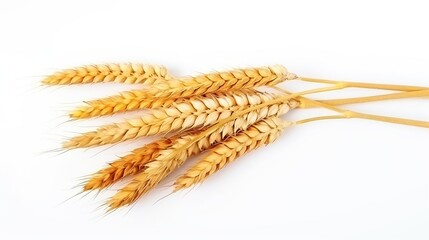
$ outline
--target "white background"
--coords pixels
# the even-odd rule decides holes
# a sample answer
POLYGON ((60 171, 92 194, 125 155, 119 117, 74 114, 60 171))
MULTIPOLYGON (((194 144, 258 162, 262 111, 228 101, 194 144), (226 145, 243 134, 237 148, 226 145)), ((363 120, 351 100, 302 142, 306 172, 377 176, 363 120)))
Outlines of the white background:
MULTIPOLYGON (((289 129, 276 143, 249 154, 210 178, 197 188, 172 195, 156 203, 169 189, 158 190, 143 198, 130 210, 126 209, 107 216, 97 208, 118 186, 103 192, 95 199, 93 195, 62 202, 80 190, 72 187, 80 182, 79 178, 97 170, 108 162, 142 144, 140 140, 123 144, 102 152, 103 148, 81 151, 72 151, 58 156, 43 151, 56 149, 64 138, 111 119, 66 123, 65 111, 81 101, 111 94, 131 87, 110 84, 59 88, 39 88, 41 77, 61 69, 86 64, 117 62, 135 62, 163 64, 175 75, 189 75, 238 67, 282 64, 299 75, 349 80, 429 86, 428 8, 424 1, 244 1, 63 1, 14 1, 0 1, 0 131, 1 135, 0 180, 0 238, 35 239, 44 236, 60 236, 75 239, 77 235, 109 239, 126 239, 132 235, 144 239, 177 239, 185 236, 189 239, 208 239, 223 236, 246 236, 258 239, 263 236, 293 239, 429 239, 429 163, 428 156, 429 130, 362 120, 337 120, 318 122, 289 129)), ((429 101, 422 99, 395 101, 349 107, 360 111, 425 120, 429 120, 429 101)), ((323 112, 300 110, 285 119, 297 119, 323 112)), ((354 90, 329 96, 353 96, 372 92, 354 90)), ((285 83, 285 87, 294 90, 313 86, 285 83)))

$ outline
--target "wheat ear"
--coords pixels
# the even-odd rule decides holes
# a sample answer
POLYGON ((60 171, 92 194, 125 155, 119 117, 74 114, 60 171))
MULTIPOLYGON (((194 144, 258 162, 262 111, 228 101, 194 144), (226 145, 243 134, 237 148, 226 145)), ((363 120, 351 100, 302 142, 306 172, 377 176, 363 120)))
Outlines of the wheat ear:
POLYGON ((150 190, 175 169, 180 166, 192 155, 208 149, 216 143, 220 142, 228 137, 246 129, 253 124, 268 116, 281 115, 298 106, 298 102, 292 101, 288 104, 272 105, 266 106, 255 111, 248 112, 222 124, 215 128, 210 126, 210 133, 205 134, 207 129, 203 129, 179 138, 172 146, 165 150, 160 151, 159 156, 152 161, 145 165, 144 171, 138 174, 131 182, 118 192, 108 201, 109 209, 113 210, 122 206, 128 205, 134 202, 141 196, 150 190))
POLYGON ((289 109, 297 106, 297 102, 293 102, 290 107, 286 104, 268 106, 258 110, 260 112, 250 112, 240 116, 218 127, 201 137, 201 133, 205 133, 205 129, 200 130, 190 134, 185 134, 169 148, 160 152, 156 158, 146 165, 144 171, 140 173, 127 185, 111 198, 108 202, 109 208, 112 210, 132 203, 159 183, 165 177, 176 168, 184 163, 188 157, 210 148, 213 144, 217 143, 238 132, 247 129, 249 126, 271 114, 281 115, 289 111, 289 109))
POLYGON ((167 108, 175 104, 203 98, 216 98, 222 95, 233 97, 242 94, 255 94, 257 90, 251 89, 244 90, 238 90, 225 93, 210 93, 192 97, 184 98, 147 98, 145 95, 145 90, 136 90, 123 92, 117 95, 85 102, 87 106, 82 106, 77 108, 70 113, 70 118, 80 119, 110 115, 122 112, 142 109, 167 108))
POLYGON ((164 98, 158 98, 154 99, 145 97, 144 90, 134 90, 130 91, 126 91, 122 92, 117 95, 112 96, 104 98, 87 101, 85 106, 82 106, 75 109, 70 113, 70 117, 76 119, 81 119, 94 117, 101 116, 111 115, 116 113, 135 110, 149 108, 163 108, 172 106, 173 103, 178 101, 180 99, 164 98))
POLYGON ((161 66, 142 64, 135 64, 128 63, 124 64, 116 64, 94 65, 88 65, 70 69, 63 70, 45 78, 41 83, 48 85, 63 85, 76 84, 95 83, 106 82, 129 83, 141 83, 152 84, 160 82, 170 77, 165 67, 161 66))
MULTIPOLYGON (((89 132, 83 134, 72 138, 63 144, 63 148, 75 148, 96 146, 116 143, 143 136, 148 136, 180 130, 202 127, 211 125, 222 119, 230 117, 234 112, 245 109, 250 106, 255 106, 272 100, 275 96, 269 93, 255 92, 256 93, 228 94, 220 94, 215 97, 204 97, 192 99, 186 102, 180 103, 168 108, 153 109, 151 113, 140 118, 130 120, 101 127, 95 131, 89 132)), ((277 109, 284 108, 285 104, 280 102, 276 105, 277 109)), ((264 108, 260 114, 276 114, 276 112, 264 112, 264 108)))
POLYGON ((85 183, 83 187, 83 191, 93 190, 106 188, 119 180, 127 176, 135 174, 142 170, 145 164, 158 156, 160 150, 165 149, 172 145, 174 137, 168 138, 163 138, 148 144, 140 148, 134 150, 129 154, 111 163, 106 167, 100 170, 93 174, 89 180, 85 183))
POLYGON ((227 72, 214 73, 201 75, 199 76, 167 81, 151 86, 151 88, 147 90, 147 97, 170 97, 175 98, 182 97, 186 97, 208 93, 223 91, 227 91, 264 86, 271 86, 287 80, 297 79, 296 75, 288 72, 286 68, 280 65, 274 65, 276 66, 256 68, 238 69, 227 72))
POLYGON ((286 122, 277 117, 268 117, 254 124, 244 131, 230 137, 213 148, 210 151, 205 157, 189 169, 174 182, 174 191, 180 190, 201 182, 209 176, 227 165, 241 156, 261 146, 272 142, 276 140, 285 127, 290 126, 291 122, 286 122))
POLYGON ((174 80, 154 85, 148 90, 137 90, 124 92, 118 95, 86 102, 87 106, 80 107, 72 111, 70 117, 79 119, 91 117, 108 115, 119 112, 134 110, 145 108, 164 107, 168 107, 174 102, 181 102, 181 99, 196 95, 206 95, 213 92, 241 90, 266 85, 271 86, 288 79, 295 79, 296 75, 288 72, 283 66, 276 65, 271 67, 263 68, 241 69, 229 72, 208 74, 186 79, 174 80))
POLYGON ((183 134, 169 147, 160 151, 157 157, 145 165, 145 169, 140 173, 127 185, 116 193, 108 202, 109 209, 111 210, 130 204, 138 199, 142 195, 154 187, 164 178, 175 169, 181 165, 191 156, 209 148, 214 144, 232 135, 250 125, 254 123, 250 122, 243 122, 242 119, 236 119, 218 128, 210 134, 204 137, 194 141, 195 137, 200 135, 203 130, 199 130, 183 134), (193 142, 187 148, 183 148, 191 142, 193 142))

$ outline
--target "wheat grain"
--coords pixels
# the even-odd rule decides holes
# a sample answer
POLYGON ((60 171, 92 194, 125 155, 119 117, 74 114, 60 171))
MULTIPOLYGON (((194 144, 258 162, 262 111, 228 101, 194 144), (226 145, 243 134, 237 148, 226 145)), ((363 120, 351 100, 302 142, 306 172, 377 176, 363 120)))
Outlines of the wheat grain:
POLYGON ((173 97, 171 98, 186 97, 215 92, 236 90, 240 89, 251 88, 262 86, 271 86, 287 80, 297 79, 296 75, 288 72, 286 68, 280 65, 274 65, 276 66, 256 68, 240 69, 226 72, 206 74, 198 76, 168 81, 153 85, 150 89, 147 90, 147 96, 157 97, 173 97))
POLYGON ((236 135, 231 137, 215 146, 205 157, 189 169, 174 182, 174 191, 180 190, 201 182, 208 177, 208 176, 221 169, 239 157, 265 144, 271 143, 278 137, 285 127, 289 126, 291 123, 283 121, 277 117, 269 117, 258 122, 249 127, 248 129, 236 135))
MULTIPOLYGON (((233 95, 221 94, 216 97, 205 97, 193 99, 182 103, 176 104, 169 108, 153 109, 151 113, 140 118, 130 120, 101 127, 95 131, 89 132, 83 134, 72 138, 63 144, 63 148, 75 148, 95 146, 115 143, 139 137, 154 135, 167 132, 208 126, 222 119, 228 118, 236 111, 242 110, 250 106, 255 106, 271 100, 276 96, 269 93, 256 92, 254 93, 245 93, 233 95)), ((287 103, 274 104, 273 110, 267 112, 268 108, 262 108, 261 110, 249 115, 251 118, 255 115, 277 114, 278 110, 288 107, 287 103)))
POLYGON ((142 64, 135 64, 128 63, 124 64, 116 64, 94 65, 88 65, 79 67, 72 69, 68 69, 57 72, 54 74, 45 78, 41 83, 48 85, 61 85, 78 84, 93 83, 106 82, 129 83, 144 83, 151 84, 161 82, 165 79, 170 77, 165 67, 161 66, 142 64))

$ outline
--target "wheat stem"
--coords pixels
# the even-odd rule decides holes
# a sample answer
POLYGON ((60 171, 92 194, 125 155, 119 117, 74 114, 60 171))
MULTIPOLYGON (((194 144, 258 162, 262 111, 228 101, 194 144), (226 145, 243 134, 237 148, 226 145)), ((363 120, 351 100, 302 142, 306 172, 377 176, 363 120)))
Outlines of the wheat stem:
MULTIPOLYGON (((346 118, 358 118, 371 120, 398 124, 412 126, 420 127, 429 128, 429 122, 409 119, 400 118, 392 117, 377 115, 369 114, 353 111, 342 109, 335 106, 320 102, 307 98, 300 96, 297 101, 303 102, 307 102, 314 105, 317 105, 342 114, 346 118)), ((315 121, 314 117, 313 120, 305 119, 297 122, 297 124, 300 124, 312 121, 315 121)))
MULTIPOLYGON (((314 101, 334 106, 341 105, 353 104, 362 103, 379 101, 388 100, 392 100, 408 98, 419 97, 424 97, 429 96, 429 90, 417 90, 415 91, 403 92, 387 94, 370 96, 365 97, 347 98, 339 99, 317 100, 312 100, 314 101)), ((299 108, 307 108, 320 107, 320 105, 314 104, 309 101, 301 101, 299 108)), ((288 94, 292 94, 292 93, 280 87, 276 86, 272 86, 270 87, 276 90, 288 94)), ((300 96, 295 99, 300 99, 300 96)))
POLYGON ((429 88, 425 87, 413 86, 402 85, 382 84, 369 83, 359 82, 337 81, 323 79, 304 77, 300 77, 296 79, 298 79, 307 82, 319 83, 334 84, 343 84, 347 86, 348 87, 363 88, 376 89, 386 90, 407 91, 428 90, 429 88))
MULTIPOLYGON (((343 105, 352 104, 363 103, 380 101, 387 100, 391 100, 408 98, 427 97, 429 96, 429 90, 417 90, 415 91, 403 92, 371 96, 365 97, 347 98, 339 99, 317 100, 320 102, 332 105, 343 105)), ((309 105, 305 105, 304 108, 312 107, 314 106, 309 105)))
POLYGON ((296 121, 295 124, 302 124, 316 121, 325 120, 342 119, 346 119, 347 117, 343 115, 329 115, 327 116, 323 116, 308 118, 296 121))

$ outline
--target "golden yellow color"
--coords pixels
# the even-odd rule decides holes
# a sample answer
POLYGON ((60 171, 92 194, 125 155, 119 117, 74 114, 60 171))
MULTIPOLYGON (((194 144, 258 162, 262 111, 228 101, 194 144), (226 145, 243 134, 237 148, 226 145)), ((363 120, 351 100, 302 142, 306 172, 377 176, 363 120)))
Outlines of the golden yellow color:
POLYGON ((88 65, 70 69, 63 70, 45 78, 41 83, 48 85, 58 85, 81 84, 94 83, 109 82, 140 84, 142 83, 151 84, 164 81, 166 79, 170 78, 166 68, 161 66, 141 64, 135 64, 127 63, 125 64, 116 64, 94 65, 88 65))
MULTIPOLYGON (((68 148, 75 148, 96 146, 115 143, 144 136, 148 136, 180 130, 185 130, 208 126, 220 120, 229 117, 236 111, 271 100, 276 96, 268 93, 258 92, 239 92, 232 94, 220 94, 203 97, 193 98, 176 104, 168 108, 159 108, 150 110, 149 114, 146 114, 140 118, 132 119, 119 123, 103 126, 95 131, 89 132, 75 137, 64 143, 63 147, 68 148)), ((272 112, 268 114, 276 114, 272 112)))
POLYGON ((286 122, 277 117, 268 117, 254 124, 250 127, 234 136, 232 136, 211 149, 207 155, 203 159, 199 161, 175 181, 174 186, 174 191, 180 190, 201 182, 210 175, 224 167, 241 156, 263 145, 271 143, 277 139, 284 128, 291 125, 291 122, 286 122))
POLYGON ((102 190, 132 175, 128 183, 114 194, 106 203, 108 211, 129 205, 151 190, 192 156, 207 151, 203 157, 176 179, 173 185, 173 192, 195 185, 250 151, 272 142, 277 139, 286 127, 322 120, 357 118, 412 126, 429 128, 429 122, 425 121, 370 114, 345 109, 340 105, 347 105, 408 98, 429 97, 429 88, 424 87, 330 80, 298 76, 280 65, 264 67, 239 69, 205 74, 191 77, 171 77, 165 67, 140 64, 105 64, 79 67, 58 72, 44 79, 43 83, 49 85, 62 85, 107 82, 146 84, 132 91, 121 92, 116 95, 88 101, 83 105, 74 109, 70 114, 70 118, 81 119, 105 116, 137 110, 145 109, 141 116, 102 126, 95 130, 75 136, 63 143, 63 149, 85 148, 117 143, 148 136, 161 136, 155 140, 114 161, 102 169, 92 174, 84 184, 82 191, 102 190), (383 89, 392 93, 362 97, 325 99, 321 100, 309 98, 309 94, 341 90, 346 88, 383 89), (293 122, 280 119, 288 112, 315 107, 322 108, 335 112, 335 115, 325 115, 302 119, 293 122), (286 87, 290 81, 297 81, 328 85, 325 87, 310 89, 298 92, 292 92, 277 85, 284 82, 286 87))

